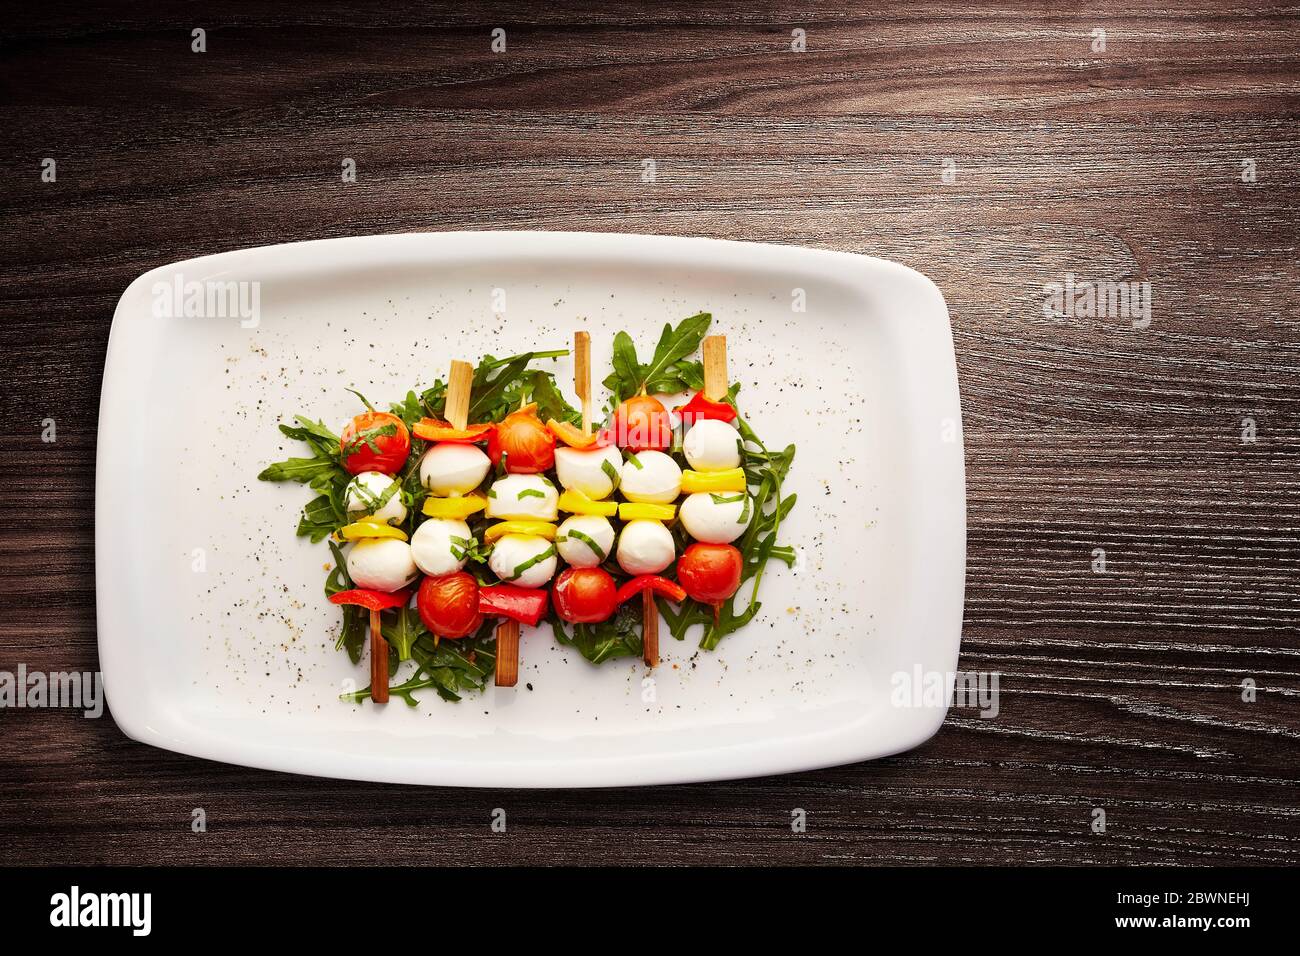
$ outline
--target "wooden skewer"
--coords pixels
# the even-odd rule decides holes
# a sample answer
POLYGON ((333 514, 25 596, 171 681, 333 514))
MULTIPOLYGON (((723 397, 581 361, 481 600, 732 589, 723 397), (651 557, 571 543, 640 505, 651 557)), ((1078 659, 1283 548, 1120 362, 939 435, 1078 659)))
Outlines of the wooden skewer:
POLYGON ((647 667, 652 668, 659 664, 659 615, 655 600, 653 589, 648 588, 642 592, 643 616, 643 660, 647 667))
POLYGON ((722 335, 707 336, 702 342, 702 361, 704 377, 704 396, 712 401, 720 401, 725 398, 729 390, 727 371, 726 338, 722 335))
POLYGON ((448 422, 456 429, 465 429, 468 423, 468 415, 473 377, 473 366, 464 361, 454 360, 451 363, 446 396, 445 409, 448 422))
POLYGON ((579 331, 574 333, 574 371, 575 391, 580 401, 582 413, 582 429, 584 435, 591 435, 592 408, 591 402, 590 349, 590 334, 585 331, 579 331))
POLYGON ((389 700, 389 684, 388 645, 381 632, 381 611, 373 608, 370 612, 371 695, 372 701, 377 704, 386 704, 389 700))
POLYGON ((501 687, 514 687, 517 683, 519 663, 519 649, 520 625, 518 621, 506 617, 497 628, 496 658, 495 667, 495 685, 501 687))

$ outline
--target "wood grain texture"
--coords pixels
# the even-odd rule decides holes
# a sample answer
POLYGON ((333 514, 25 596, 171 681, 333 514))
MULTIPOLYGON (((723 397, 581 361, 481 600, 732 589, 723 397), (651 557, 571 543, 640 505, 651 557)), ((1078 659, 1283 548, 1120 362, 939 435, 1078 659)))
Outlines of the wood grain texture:
POLYGON ((128 742, 112 724, 58 711, 0 711, 0 834, 7 863, 265 862, 576 863, 1300 863, 1300 271, 1296 264, 1300 195, 1300 12, 1295 7, 1197 2, 1137 13, 1110 1, 1060 14, 1032 4, 918 4, 890 13, 826 2, 799 5, 510 5, 256 6, 108 5, 8 22, 0 75, 9 108, 0 132, 0 364, 6 451, 0 462, 0 669, 95 669, 92 497, 98 391, 113 304, 132 277, 167 261, 249 245, 354 234, 465 228, 543 228, 691 234, 801 244, 887 256, 923 270, 941 286, 952 313, 961 380, 969 493, 969 566, 962 667, 1001 673, 998 717, 958 708, 930 743, 889 760, 801 775, 703 786, 555 793, 435 790, 314 780, 201 762, 128 742), (1154 321, 1046 318, 1043 286, 1072 273, 1082 279, 1149 279, 1154 321), (208 53, 190 53, 191 28, 208 29, 208 53), (41 158, 57 158, 58 183, 40 182, 41 158), (492 808, 508 810, 508 834, 490 832, 492 808), (508 52, 492 54, 488 32, 506 28, 508 52), (790 833, 794 807, 808 810, 808 833, 790 833), (206 809, 208 833, 190 833, 193 807, 206 809), (358 183, 339 182, 343 158, 356 159, 358 183), (807 53, 789 52, 793 28, 807 30, 807 53), (1106 835, 1089 831, 1094 807, 1106 809, 1106 835), (57 420, 58 442, 39 440, 44 418, 57 420), (656 160, 657 182, 641 183, 642 159, 656 160), (1242 161, 1254 160, 1258 181, 1242 182, 1242 161), (1106 574, 1093 573, 1095 548, 1106 550, 1106 574), (1107 33, 1105 53, 1090 49, 1096 27, 1107 33), (1241 701, 1244 678, 1258 685, 1254 703, 1241 701))

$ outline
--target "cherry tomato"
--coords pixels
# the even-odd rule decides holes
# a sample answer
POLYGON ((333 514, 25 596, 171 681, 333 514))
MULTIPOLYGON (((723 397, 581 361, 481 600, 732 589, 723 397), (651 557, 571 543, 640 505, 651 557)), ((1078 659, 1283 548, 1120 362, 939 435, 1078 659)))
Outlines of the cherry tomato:
POLYGON ((734 595, 740 584, 743 564, 743 560, 739 550, 730 545, 718 544, 694 543, 688 547, 677 561, 677 580, 689 596, 700 602, 716 605, 734 595))
POLYGON ((355 417, 343 430, 340 441, 340 448, 343 466, 352 474, 373 471, 393 475, 405 464, 410 450, 410 435, 403 421, 392 414, 374 411, 367 411, 355 417))
POLYGON ((553 587, 553 605, 558 615, 564 620, 571 623, 596 623, 606 620, 613 614, 616 607, 617 588, 611 575, 599 567, 571 567, 560 574, 553 587))
POLYGON ((473 576, 465 572, 457 572, 445 575, 424 577, 417 594, 417 609, 421 619, 429 630, 440 637, 452 639, 465 637, 475 632, 481 624, 482 617, 479 611, 479 585, 473 576))
POLYGON ((488 435, 488 455, 493 465, 498 464, 504 452, 506 458, 506 470, 511 473, 522 474, 535 474, 550 470, 554 465, 555 435, 536 417, 536 404, 531 404, 508 415, 488 435))
POLYGON ((668 412, 661 402, 649 395, 638 395, 623 401, 616 410, 614 417, 614 433, 619 445, 633 452, 652 450, 663 450, 669 447, 672 441, 671 421, 668 412))

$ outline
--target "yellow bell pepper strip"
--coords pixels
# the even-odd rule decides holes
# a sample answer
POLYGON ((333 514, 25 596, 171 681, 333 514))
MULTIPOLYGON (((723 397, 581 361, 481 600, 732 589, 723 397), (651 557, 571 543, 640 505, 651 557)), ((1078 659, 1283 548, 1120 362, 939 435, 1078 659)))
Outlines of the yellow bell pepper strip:
POLYGON ((542 537, 554 541, 556 534, 556 526, 549 522, 530 520, 506 520, 490 526, 485 530, 483 535, 485 542, 491 542, 509 534, 525 535, 542 537))
POLYGON ((484 510, 487 505, 487 499, 485 495, 476 492, 463 496, 442 498, 429 496, 425 500, 421 510, 426 516, 436 518, 462 520, 477 512, 484 510))
POLYGON ((706 472, 700 472, 688 469, 682 472, 681 491, 686 494, 702 492, 737 492, 746 490, 745 474, 742 468, 737 468, 706 472))
POLYGON ((558 500, 558 510, 580 515, 592 515, 608 517, 612 517, 618 513, 618 503, 611 500, 593 500, 581 492, 572 489, 563 491, 558 500))
POLYGON ((646 519, 662 521, 671 521, 676 515, 676 506, 671 504, 665 504, 630 502, 624 502, 619 505, 618 513, 620 520, 627 521, 639 519, 646 519))
POLYGON ((382 522, 363 520, 346 525, 337 532, 341 539, 351 541, 369 538, 391 538, 404 541, 408 539, 406 533, 399 529, 382 522))

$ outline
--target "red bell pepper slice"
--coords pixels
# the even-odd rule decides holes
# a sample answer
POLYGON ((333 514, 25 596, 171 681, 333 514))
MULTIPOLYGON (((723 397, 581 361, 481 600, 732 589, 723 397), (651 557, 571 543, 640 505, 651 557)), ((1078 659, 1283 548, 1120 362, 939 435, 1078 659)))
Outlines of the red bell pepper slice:
POLYGON ((680 604, 687 596, 685 590, 675 582, 658 575, 645 574, 636 576, 621 586, 616 593, 616 603, 620 605, 629 599, 649 589, 675 603, 680 604))
POLYGON ((465 429, 457 429, 447 422, 430 418, 425 418, 416 423, 412 428, 412 433, 423 440, 435 442, 472 443, 483 440, 494 427, 493 423, 468 424, 465 429))
POLYGON ((329 596, 328 600, 334 604, 359 606, 371 610, 385 610, 406 605, 409 601, 411 594, 410 590, 402 590, 391 593, 368 589, 357 588, 338 592, 329 596))
POLYGON ((685 404, 676 409, 684 422, 689 423, 703 419, 714 419, 729 423, 737 418, 738 412, 731 404, 724 402, 716 402, 709 399, 700 390, 685 404))
POLYGON ((536 626, 547 611, 549 600, 549 588, 528 588, 507 584, 479 587, 479 610, 483 615, 508 617, 530 626, 536 626))

